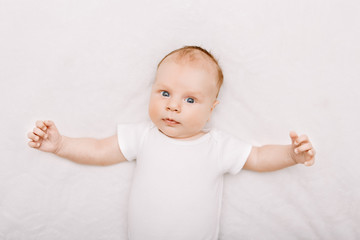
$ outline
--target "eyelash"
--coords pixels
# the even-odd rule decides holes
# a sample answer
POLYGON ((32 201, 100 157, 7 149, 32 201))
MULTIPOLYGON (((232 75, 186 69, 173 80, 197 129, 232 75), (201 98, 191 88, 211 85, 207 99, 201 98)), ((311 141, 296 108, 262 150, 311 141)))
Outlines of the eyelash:
MULTIPOLYGON (((184 99, 184 101, 191 104, 196 103, 196 100, 195 99, 191 97, 188 97, 184 99), (190 101, 190 102, 188 101, 189 99, 190 101)), ((159 93, 164 97, 169 97, 170 95, 171 94, 167 91, 164 91, 164 90, 159 93)))

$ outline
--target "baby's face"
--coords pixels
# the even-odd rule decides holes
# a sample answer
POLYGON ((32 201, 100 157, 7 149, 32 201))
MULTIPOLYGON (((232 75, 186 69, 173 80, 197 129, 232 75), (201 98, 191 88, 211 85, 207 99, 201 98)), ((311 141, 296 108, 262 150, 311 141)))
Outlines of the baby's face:
POLYGON ((203 129, 206 123, 210 118, 212 112, 217 103, 216 96, 218 91, 216 70, 211 67, 210 63, 205 62, 185 63, 173 61, 171 56, 163 62, 158 69, 155 82, 152 88, 149 107, 149 114, 152 121, 158 128, 161 132, 170 137, 184 140, 197 138, 203 134, 203 129))

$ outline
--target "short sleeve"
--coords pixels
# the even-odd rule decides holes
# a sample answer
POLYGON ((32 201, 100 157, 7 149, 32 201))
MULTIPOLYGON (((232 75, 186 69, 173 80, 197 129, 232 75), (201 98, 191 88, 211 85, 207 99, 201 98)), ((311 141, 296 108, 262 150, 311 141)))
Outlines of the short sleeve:
POLYGON ((117 129, 117 133, 118 143, 121 151, 124 156, 128 161, 132 161, 136 159, 143 139, 146 133, 150 128, 150 123, 139 123, 135 124, 118 124, 117 129))
POLYGON ((217 133, 218 138, 220 147, 220 157, 221 165, 223 173, 229 173, 234 175, 238 173, 243 167, 247 160, 253 146, 229 134, 222 132, 217 133))

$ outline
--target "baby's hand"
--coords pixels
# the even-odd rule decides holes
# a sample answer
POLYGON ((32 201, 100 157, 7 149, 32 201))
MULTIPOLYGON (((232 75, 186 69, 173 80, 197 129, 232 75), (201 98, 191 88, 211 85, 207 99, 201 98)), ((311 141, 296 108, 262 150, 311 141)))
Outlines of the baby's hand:
POLYGON ((291 155, 293 159, 296 163, 301 163, 307 166, 310 166, 314 164, 315 160, 315 156, 316 152, 307 136, 302 134, 299 138, 296 132, 290 132, 290 137, 292 141, 292 151, 291 155))
POLYGON ((31 141, 28 144, 30 147, 38 149, 42 151, 47 152, 56 153, 59 149, 61 145, 62 139, 62 137, 53 122, 48 120, 46 121, 40 121, 40 120, 36 122, 36 126, 33 130, 33 131, 28 133, 28 137, 31 141))

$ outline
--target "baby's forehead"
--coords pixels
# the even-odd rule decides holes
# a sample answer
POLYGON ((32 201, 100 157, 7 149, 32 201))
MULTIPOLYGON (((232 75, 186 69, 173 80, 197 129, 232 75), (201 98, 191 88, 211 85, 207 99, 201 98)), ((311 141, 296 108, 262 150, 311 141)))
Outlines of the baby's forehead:
POLYGON ((187 92, 192 92, 196 95, 211 96, 214 91, 218 94, 217 78, 216 71, 209 69, 209 63, 203 59, 195 61, 187 61, 182 59, 179 61, 175 58, 169 56, 169 59, 165 59, 159 67, 156 76, 153 87, 166 89, 167 88, 179 87, 179 89, 186 89, 187 92))
POLYGON ((204 70, 212 75, 213 75, 217 82, 218 75, 217 74, 217 67, 215 63, 207 56, 203 53, 199 52, 195 52, 190 54, 185 55, 180 52, 181 53, 174 53, 165 58, 159 66, 158 71, 159 69, 163 65, 165 65, 174 63, 177 65, 183 66, 187 66, 204 70))
POLYGON ((168 73, 172 75, 181 72, 186 69, 193 69, 186 73, 193 75, 191 76, 200 76, 197 74, 201 74, 201 76, 205 76, 202 74, 205 74, 208 83, 210 84, 217 83, 217 73, 215 68, 215 70, 210 66, 209 62, 203 60, 189 61, 183 60, 185 59, 178 60, 171 58, 164 60, 163 62, 159 67, 157 71, 156 78, 156 79, 161 76, 166 76, 164 80, 166 80, 168 73))

